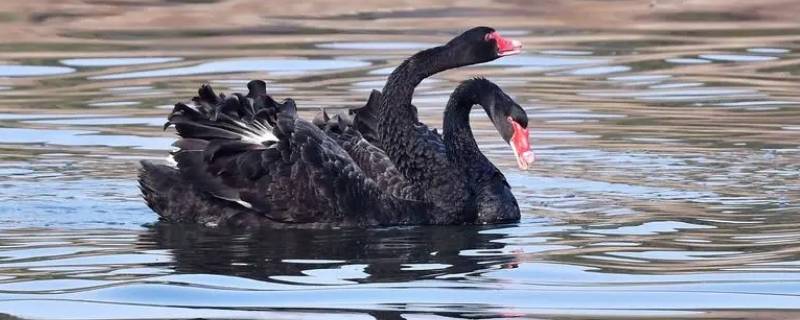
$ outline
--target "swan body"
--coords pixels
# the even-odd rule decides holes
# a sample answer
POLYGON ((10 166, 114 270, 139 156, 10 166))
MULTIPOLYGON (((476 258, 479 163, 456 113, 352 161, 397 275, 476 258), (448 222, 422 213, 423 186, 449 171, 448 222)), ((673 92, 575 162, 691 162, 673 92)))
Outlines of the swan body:
POLYGON ((501 37, 491 28, 471 29, 443 46, 423 51, 405 61, 390 77, 382 93, 374 91, 365 107, 355 110, 353 120, 343 115, 331 119, 324 112, 310 122, 299 118, 294 100, 278 102, 268 95, 264 81, 250 81, 247 94, 218 95, 208 86, 201 87, 192 104, 176 103, 165 127, 173 125, 180 137, 172 154, 176 167, 143 162, 139 181, 143 196, 149 206, 165 221, 241 227, 276 226, 368 226, 441 224, 475 224, 513 222, 519 220, 519 208, 503 175, 479 151, 469 128, 468 115, 473 105, 482 105, 505 140, 523 131, 527 142, 527 131, 513 126, 527 127, 527 117, 522 109, 497 86, 485 79, 471 79, 461 84, 452 95, 445 112, 444 137, 418 121, 415 108, 409 103, 414 88, 424 77, 450 68, 493 60, 519 47, 501 37))

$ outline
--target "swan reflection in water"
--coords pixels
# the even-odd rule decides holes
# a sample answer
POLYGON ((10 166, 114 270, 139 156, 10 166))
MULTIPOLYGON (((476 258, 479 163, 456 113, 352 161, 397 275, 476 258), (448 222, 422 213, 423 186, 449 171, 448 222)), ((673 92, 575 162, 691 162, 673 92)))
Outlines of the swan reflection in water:
MULTIPOLYGON (((207 228, 199 226, 157 223, 140 237, 139 245, 148 249, 169 249, 173 255, 175 271, 179 273, 195 273, 218 274, 245 277, 259 280, 286 281, 283 276, 307 276, 309 270, 322 268, 331 269, 358 265, 364 267, 350 281, 357 283, 401 282, 445 276, 449 279, 457 279, 480 274, 502 268, 516 268, 518 259, 515 255, 502 252, 505 244, 492 241, 507 237, 501 233, 485 233, 491 228, 476 226, 440 226, 389 228, 369 230, 359 229, 274 229, 246 232, 223 228, 207 228), (466 250, 485 254, 462 254, 466 250)), ((342 279, 338 270, 336 279, 342 279)), ((331 282, 323 277, 321 281, 331 282)))

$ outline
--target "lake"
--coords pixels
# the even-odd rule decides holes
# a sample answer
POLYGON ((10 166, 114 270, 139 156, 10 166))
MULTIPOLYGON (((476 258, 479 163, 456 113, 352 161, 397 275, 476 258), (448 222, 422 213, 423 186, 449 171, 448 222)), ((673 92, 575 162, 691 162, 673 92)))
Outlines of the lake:
POLYGON ((0 2, 0 152, 0 319, 485 319, 508 318, 555 319, 800 319, 800 37, 799 2, 784 0, 750 2, 681 0, 619 1, 421 1, 386 3, 347 0, 316 4, 300 1, 213 0, 83 1, 0 2), (136 177, 139 160, 163 161, 176 135, 161 128, 174 103, 190 99, 202 83, 211 83, 218 92, 245 91, 247 80, 264 79, 275 99, 294 98, 307 120, 322 107, 334 109, 363 105, 372 89, 379 89, 395 66, 416 51, 439 44, 477 24, 491 26, 524 44, 523 54, 439 74, 421 83, 414 98, 422 121, 439 128, 446 99, 460 81, 482 75, 497 83, 527 111, 537 160, 529 171, 518 170, 511 150, 478 107, 471 118, 481 150, 505 173, 522 208, 522 221, 508 225, 359 229, 234 231, 162 224, 140 198, 136 177))

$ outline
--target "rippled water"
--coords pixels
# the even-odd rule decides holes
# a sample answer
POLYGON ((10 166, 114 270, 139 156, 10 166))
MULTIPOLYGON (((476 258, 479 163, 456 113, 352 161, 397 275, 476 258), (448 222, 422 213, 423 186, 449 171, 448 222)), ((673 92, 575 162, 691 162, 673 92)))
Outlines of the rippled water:
POLYGON ((73 1, 50 3, 3 2, 0 9, 0 163, 0 316, 57 319, 209 318, 274 319, 425 319, 521 317, 543 319, 800 319, 800 24, 795 15, 800 6, 792 1, 741 2, 684 0, 539 2, 499 1, 483 5, 428 2, 412 5, 344 1, 313 6, 296 1, 73 1), (174 135, 160 129, 172 103, 191 97, 200 83, 209 82, 221 91, 243 90, 248 79, 265 78, 274 97, 294 97, 307 116, 320 108, 362 105, 371 89, 380 88, 390 70, 413 51, 440 43, 470 26, 488 24, 525 43, 526 53, 484 65, 449 71, 423 82, 414 99, 425 122, 438 126, 446 98, 459 81, 480 74, 498 83, 528 111, 537 161, 530 172, 516 170, 512 154, 480 111, 472 118, 482 150, 505 172, 525 213, 519 224, 487 227, 427 227, 368 230, 276 230, 242 233, 155 224, 156 216, 140 201, 134 179, 139 159, 163 159, 174 135))

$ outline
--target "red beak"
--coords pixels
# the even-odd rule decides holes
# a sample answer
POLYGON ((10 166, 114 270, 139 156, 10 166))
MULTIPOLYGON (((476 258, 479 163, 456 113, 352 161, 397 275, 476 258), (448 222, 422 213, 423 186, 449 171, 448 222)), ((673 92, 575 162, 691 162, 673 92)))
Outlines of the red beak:
POLYGON ((509 39, 502 37, 499 33, 495 31, 487 35, 487 39, 493 39, 496 41, 498 49, 498 56, 504 56, 517 54, 521 52, 522 45, 520 41, 509 39))
POLYGON ((514 152, 518 166, 522 170, 527 170, 530 164, 532 164, 535 160, 535 156, 532 150, 530 150, 529 135, 529 129, 524 128, 510 117, 507 119, 511 124, 513 128, 513 134, 511 138, 510 143, 514 152))

